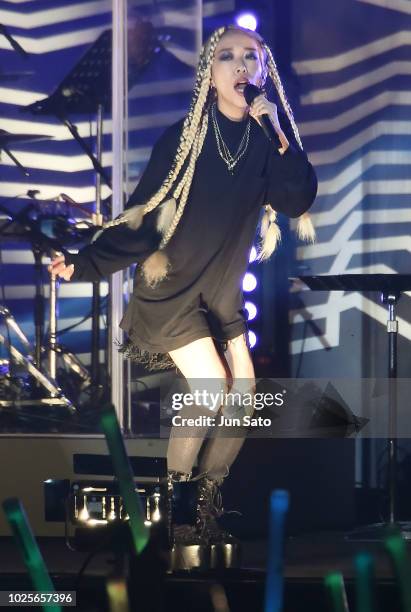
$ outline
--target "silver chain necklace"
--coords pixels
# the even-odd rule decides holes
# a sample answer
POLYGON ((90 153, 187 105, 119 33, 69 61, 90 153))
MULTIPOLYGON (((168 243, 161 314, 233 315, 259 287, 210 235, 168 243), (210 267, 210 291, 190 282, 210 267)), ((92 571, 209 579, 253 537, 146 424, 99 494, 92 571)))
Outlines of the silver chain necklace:
POLYGON ((248 147, 250 130, 250 119, 248 118, 246 129, 241 140, 236 153, 232 155, 221 134, 216 115, 216 102, 212 106, 212 118, 217 147, 220 156, 226 164, 229 172, 232 174, 235 166, 245 153, 248 147))

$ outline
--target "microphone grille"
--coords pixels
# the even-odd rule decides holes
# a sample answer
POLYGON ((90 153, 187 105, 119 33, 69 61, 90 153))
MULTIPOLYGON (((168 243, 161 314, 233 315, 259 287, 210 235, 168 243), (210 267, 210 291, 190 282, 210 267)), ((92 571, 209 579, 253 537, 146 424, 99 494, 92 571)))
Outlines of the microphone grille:
POLYGON ((261 93, 260 89, 256 86, 252 84, 247 84, 245 88, 244 89, 244 96, 246 101, 248 105, 251 105, 255 98, 261 94, 261 93))

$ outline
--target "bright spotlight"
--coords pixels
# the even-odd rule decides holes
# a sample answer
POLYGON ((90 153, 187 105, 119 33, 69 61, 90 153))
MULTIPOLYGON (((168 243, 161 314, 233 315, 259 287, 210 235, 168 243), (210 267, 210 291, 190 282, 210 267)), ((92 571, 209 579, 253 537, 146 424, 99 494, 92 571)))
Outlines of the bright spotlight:
POLYGON ((246 12, 239 14, 236 18, 236 23, 241 27, 251 30, 255 31, 257 27, 257 21, 256 17, 253 13, 246 12))
POLYGON ((256 288, 257 284, 257 280, 255 276, 251 273, 247 272, 244 277, 243 280, 243 290, 246 292, 250 292, 254 290, 256 288))
POLYGON ((257 251, 255 247, 256 246, 253 246, 250 251, 249 258, 249 263, 251 263, 255 261, 257 256, 257 251))
POLYGON ((254 319, 256 317, 257 313, 257 308, 255 304, 249 301, 246 301, 244 306, 248 313, 248 321, 250 321, 254 319))
POLYGON ((257 343, 257 338, 256 334, 252 331, 250 330, 248 333, 249 342, 250 348, 253 348, 257 343))

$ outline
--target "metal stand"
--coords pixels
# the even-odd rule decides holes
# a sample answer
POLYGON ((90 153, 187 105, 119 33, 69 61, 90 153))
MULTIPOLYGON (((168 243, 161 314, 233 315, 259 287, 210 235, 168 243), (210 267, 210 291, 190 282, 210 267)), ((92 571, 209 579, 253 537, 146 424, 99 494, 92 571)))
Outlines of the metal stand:
MULTIPOLYGON (((50 96, 27 107, 32 113, 44 115, 51 114, 57 116, 68 129, 90 160, 95 171, 96 204, 92 220, 96 228, 103 226, 103 216, 101 210, 101 193, 102 179, 111 189, 111 181, 102 164, 103 110, 109 111, 111 107, 111 30, 104 31, 50 96), (68 118, 68 113, 96 113, 96 150, 94 154, 87 142, 79 135, 77 128, 68 118)), ((91 344, 91 378, 93 391, 92 395, 93 403, 98 403, 103 388, 107 386, 109 379, 105 378, 106 384, 102 385, 99 354, 100 344, 100 282, 95 280, 92 284, 92 321, 91 344)))
POLYGON ((49 375, 52 380, 55 380, 57 375, 57 358, 61 357, 64 363, 69 369, 80 377, 82 381, 82 388, 86 387, 91 385, 91 379, 87 369, 82 364, 76 356, 58 343, 57 336, 57 324, 58 310, 57 303, 59 282, 55 276, 50 273, 50 278, 49 287, 50 291, 49 306, 49 326, 48 345, 47 349, 48 355, 49 375))
POLYGON ((49 361, 49 373, 51 378, 56 379, 56 365, 57 361, 56 357, 57 328, 57 286, 58 282, 55 276, 50 273, 50 299, 49 322, 49 345, 48 349, 49 361))
POLYGON ((44 388, 50 397, 45 398, 27 399, 14 399, 10 400, 0 399, 0 407, 28 406, 47 405, 61 405, 67 407, 74 413, 75 409, 70 400, 63 395, 62 391, 58 386, 55 380, 43 373, 33 361, 33 351, 30 343, 10 312, 7 307, 0 305, 0 316, 3 317, 7 326, 15 331, 28 354, 25 355, 15 347, 8 342, 7 338, 0 334, 0 343, 6 346, 11 359, 16 363, 22 366, 36 380, 38 384, 44 388))
POLYGON ((27 168, 23 166, 15 156, 10 152, 9 146, 23 142, 44 140, 53 138, 52 136, 33 134, 13 134, 6 131, 0 128, 0 156, 3 151, 13 162, 19 169, 25 177, 31 176, 27 168))
MULTIPOLYGON (((113 72, 112 52, 115 57, 125 52, 117 36, 120 31, 124 37, 128 34, 125 25, 125 12, 121 23, 114 19, 113 27, 115 44, 112 50, 112 30, 105 30, 88 49, 78 62, 49 96, 26 107, 25 110, 36 115, 54 115, 65 125, 90 160, 96 173, 96 206, 93 221, 96 227, 103 225, 101 210, 101 180, 111 188, 110 176, 103 167, 101 151, 103 110, 109 114, 112 109, 112 81, 115 88, 120 82, 124 84, 121 90, 115 89, 120 99, 121 109, 124 104, 124 95, 126 88, 124 66, 113 72), (96 153, 92 151, 87 142, 80 135, 77 128, 68 118, 72 113, 93 114, 97 112, 97 124, 96 153)), ((108 390, 109 383, 121 373, 121 368, 117 362, 113 377, 112 340, 109 332, 108 337, 109 348, 107 359, 107 367, 109 375, 102 381, 99 355, 100 323, 100 283, 93 283, 91 354, 91 375, 93 390, 91 404, 98 405, 101 394, 108 390)), ((129 61, 132 68, 128 74, 128 84, 135 83, 159 47, 159 42, 154 28, 150 22, 140 22, 134 34, 133 54, 129 61)), ((116 178, 117 182, 116 189, 118 206, 123 197, 123 177, 121 173, 116 178)), ((115 15, 119 15, 117 9, 126 10, 121 2, 114 1, 115 15)), ((115 392, 115 404, 119 406, 122 400, 121 394, 115 392)), ((112 321, 112 314, 108 312, 107 320, 112 321)), ((119 123, 115 120, 116 130, 120 130, 119 123)), ((107 210, 106 216, 113 211, 107 210)), ((124 152, 123 145, 120 152, 124 152)))
POLYGON ((388 333, 388 366, 389 388, 389 427, 388 452, 388 471, 389 493, 389 523, 394 525, 396 516, 397 496, 396 486, 397 478, 397 406, 397 348, 398 322, 396 319, 396 305, 401 294, 387 293, 382 292, 381 301, 388 306, 387 335, 388 333))
POLYGON ((398 405, 397 400, 397 350, 398 322, 396 318, 396 307, 401 293, 392 291, 383 292, 381 294, 381 302, 387 305, 388 311, 387 327, 388 341, 388 399, 389 429, 387 442, 388 452, 388 478, 389 512, 388 521, 384 523, 377 523, 358 528, 346 535, 347 540, 375 541, 383 540, 389 531, 399 531, 406 540, 411 539, 411 522, 401 522, 396 520, 397 510, 397 424, 398 405))
POLYGON ((8 215, 9 219, 0 228, 0 238, 5 239, 9 238, 31 242, 35 263, 36 291, 34 304, 35 344, 33 348, 7 307, 0 304, 0 316, 4 321, 9 331, 13 331, 22 346, 23 352, 11 344, 8 338, 9 334, 5 337, 0 334, 0 343, 5 345, 8 351, 10 365, 14 362, 20 365, 32 376, 35 387, 33 397, 25 399, 12 397, 7 398, 3 396, 0 400, 0 407, 30 406, 45 405, 62 405, 74 411, 72 403, 63 393, 56 380, 57 356, 60 355, 66 365, 81 378, 83 388, 90 384, 90 378, 87 370, 75 356, 57 343, 57 282, 54 276, 50 276, 49 286, 50 290, 49 313, 50 318, 48 342, 46 347, 43 346, 44 320, 44 292, 42 276, 42 255, 57 253, 61 248, 58 243, 41 232, 38 222, 29 216, 32 206, 31 204, 15 215, 0 206, 0 210, 8 215), (42 368, 42 359, 46 353, 48 358, 48 368, 42 368), (39 397, 42 391, 46 393, 47 397, 39 397))
POLYGON ((34 314, 35 336, 35 364, 40 370, 42 369, 41 358, 41 352, 44 330, 44 297, 42 277, 42 251, 37 244, 33 244, 33 252, 35 264, 34 265, 36 284, 36 288, 34 300, 34 314))
MULTIPOLYGON (((99 352, 100 344, 100 310, 101 306, 100 293, 100 282, 96 281, 92 283, 92 327, 91 350, 91 376, 93 391, 100 393, 101 389, 99 352)), ((96 160, 101 167, 102 155, 103 116, 103 107, 100 103, 97 108, 96 129, 96 160)), ((101 176, 99 172, 96 172, 96 201, 95 212, 93 215, 93 222, 96 227, 103 225, 103 217, 101 213, 101 176)))
POLYGON ((389 511, 388 521, 357 528, 345 536, 347 540, 372 541, 382 541, 390 531, 399 531, 406 540, 411 539, 411 522, 401 522, 396 520, 397 500, 397 416, 398 409, 397 399, 397 350, 398 322, 396 318, 396 307, 402 292, 411 290, 411 276, 391 274, 383 275, 348 275, 299 277, 310 289, 317 290, 375 291, 381 292, 381 302, 387 305, 388 313, 387 327, 388 341, 388 405, 389 427, 387 442, 388 450, 388 477, 389 511))

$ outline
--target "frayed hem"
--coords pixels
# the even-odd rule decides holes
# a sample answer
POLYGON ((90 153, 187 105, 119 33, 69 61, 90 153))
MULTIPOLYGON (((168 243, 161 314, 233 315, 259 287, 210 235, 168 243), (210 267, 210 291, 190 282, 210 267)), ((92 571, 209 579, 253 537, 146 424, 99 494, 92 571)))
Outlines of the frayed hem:
POLYGON ((137 363, 144 366, 147 370, 152 371, 176 369, 176 365, 171 358, 168 353, 152 353, 146 350, 142 350, 136 345, 131 342, 131 340, 128 340, 123 343, 116 342, 119 352, 123 354, 128 359, 134 363, 137 363))

